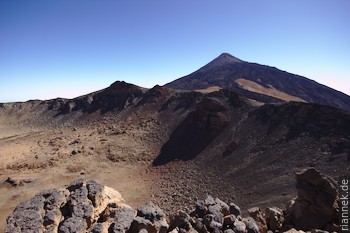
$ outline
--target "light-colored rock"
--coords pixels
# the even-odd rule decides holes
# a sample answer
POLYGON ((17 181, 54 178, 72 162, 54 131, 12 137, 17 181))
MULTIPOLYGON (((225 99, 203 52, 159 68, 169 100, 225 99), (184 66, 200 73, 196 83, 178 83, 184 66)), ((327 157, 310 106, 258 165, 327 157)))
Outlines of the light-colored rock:
POLYGON ((125 203, 119 192, 110 188, 97 183, 92 180, 86 180, 80 179, 73 182, 63 189, 54 189, 42 191, 29 201, 21 203, 7 219, 7 224, 5 232, 21 232, 25 231, 32 232, 104 232, 108 231, 108 228, 115 220, 125 224, 119 227, 122 230, 129 228, 131 222, 134 217, 135 213, 130 206, 125 203), (117 215, 115 209, 120 209, 124 208, 129 215, 117 215), (101 224, 96 224, 98 220, 101 224), (129 216, 125 220, 125 216, 129 216))
POLYGON ((234 224, 234 225, 233 229, 235 233, 246 233, 246 225, 244 224, 245 223, 239 220, 236 220, 234 224))
POLYGON ((289 230, 284 232, 285 233, 305 233, 305 232, 301 230, 297 230, 293 228, 289 230))
POLYGON ((262 233, 266 233, 268 230, 267 224, 266 222, 265 215, 258 207, 254 207, 250 209, 248 209, 248 211, 249 215, 255 220, 259 228, 259 231, 262 233))

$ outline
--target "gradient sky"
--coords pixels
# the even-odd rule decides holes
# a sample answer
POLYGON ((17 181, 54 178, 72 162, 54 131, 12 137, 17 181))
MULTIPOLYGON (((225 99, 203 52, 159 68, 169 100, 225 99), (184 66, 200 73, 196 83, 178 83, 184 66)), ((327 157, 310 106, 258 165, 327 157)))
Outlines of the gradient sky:
POLYGON ((304 76, 350 95, 350 1, 346 0, 266 0, 262 1, 250 0, 179 0, 175 1, 165 0, 140 1, 124 0, 0 0, 0 102, 13 101, 25 101, 31 99, 49 99, 59 97, 71 98, 107 87, 115 81, 122 80, 145 87, 151 87, 157 84, 161 85, 188 74, 196 70, 225 51, 243 60, 273 66, 286 71, 304 76))

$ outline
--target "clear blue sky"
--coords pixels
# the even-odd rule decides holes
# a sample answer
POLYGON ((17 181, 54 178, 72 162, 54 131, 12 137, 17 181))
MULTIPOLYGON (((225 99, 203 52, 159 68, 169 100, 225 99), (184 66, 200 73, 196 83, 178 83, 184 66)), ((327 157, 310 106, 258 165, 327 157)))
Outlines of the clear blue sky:
POLYGON ((59 97, 71 98, 107 87, 116 80, 122 80, 146 87, 164 84, 194 71, 221 54, 227 52, 243 60, 273 66, 286 71, 308 77, 350 95, 350 1, 346 0, 266 0, 262 1, 250 0, 219 0, 215 1, 199 0, 154 0, 150 1, 112 0, 0 0, 0 102, 9 101, 23 101, 31 99, 47 99, 59 97))

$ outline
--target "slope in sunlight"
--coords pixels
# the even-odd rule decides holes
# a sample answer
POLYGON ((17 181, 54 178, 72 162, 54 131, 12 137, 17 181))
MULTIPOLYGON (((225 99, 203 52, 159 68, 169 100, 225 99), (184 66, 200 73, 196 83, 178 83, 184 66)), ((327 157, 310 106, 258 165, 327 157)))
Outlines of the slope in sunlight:
POLYGON ((248 98, 267 103, 271 103, 291 101, 307 102, 331 106, 345 110, 350 111, 350 96, 304 77, 286 72, 273 67, 243 61, 226 53, 225 52, 211 62, 198 70, 188 75, 167 84, 165 86, 175 89, 188 90, 196 90, 207 89, 214 86, 217 87, 230 89, 248 98))

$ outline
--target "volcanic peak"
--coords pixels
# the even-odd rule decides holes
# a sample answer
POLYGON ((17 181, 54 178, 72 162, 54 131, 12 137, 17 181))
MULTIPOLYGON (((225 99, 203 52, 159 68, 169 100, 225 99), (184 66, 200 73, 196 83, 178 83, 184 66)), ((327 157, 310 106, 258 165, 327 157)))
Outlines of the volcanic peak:
POLYGON ((209 63, 200 69, 209 70, 213 68, 221 67, 222 66, 229 65, 237 63, 242 63, 243 61, 227 53, 222 53, 222 54, 209 63))

